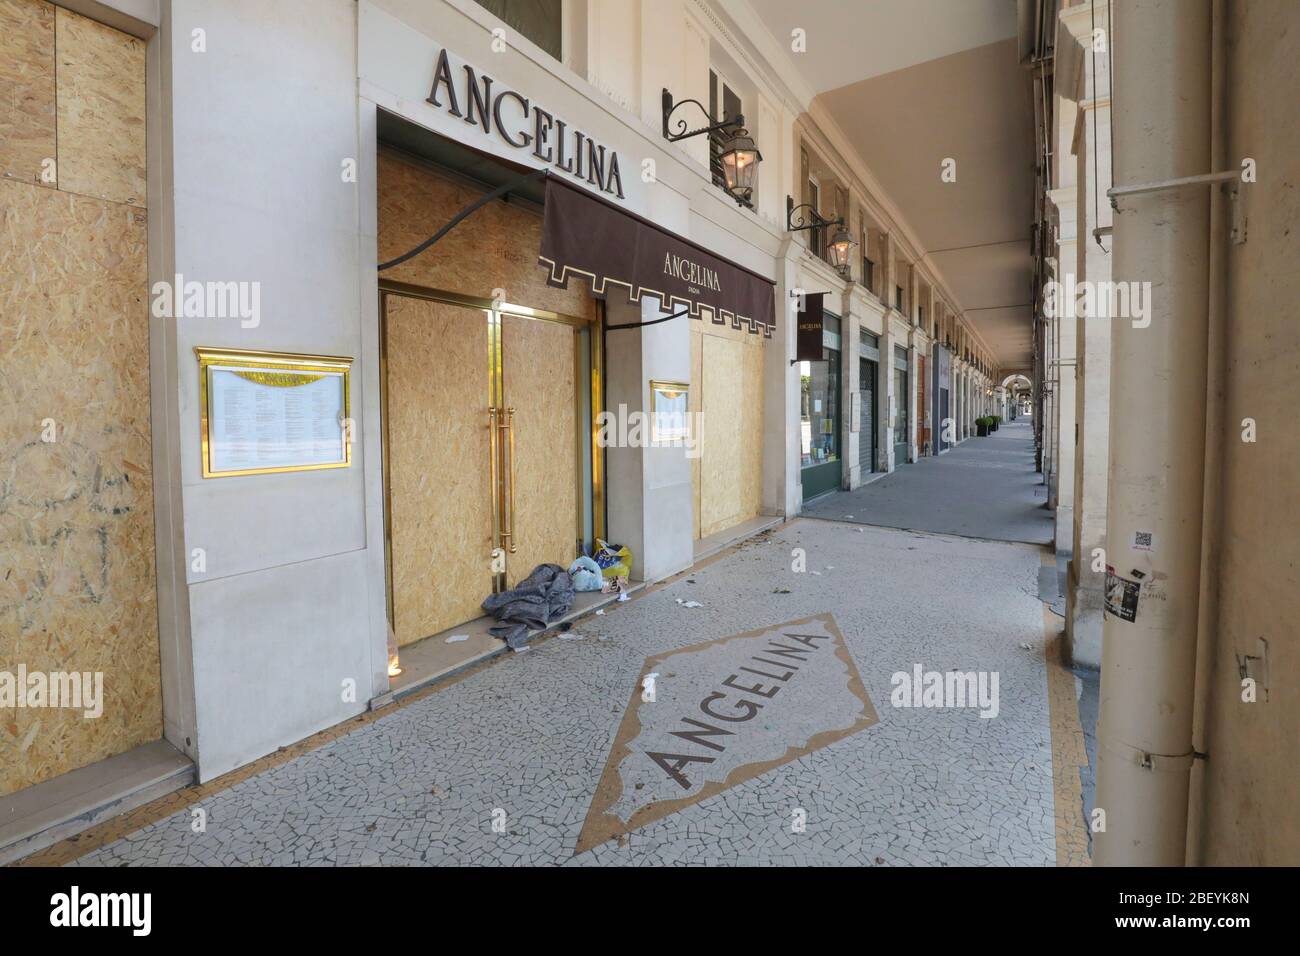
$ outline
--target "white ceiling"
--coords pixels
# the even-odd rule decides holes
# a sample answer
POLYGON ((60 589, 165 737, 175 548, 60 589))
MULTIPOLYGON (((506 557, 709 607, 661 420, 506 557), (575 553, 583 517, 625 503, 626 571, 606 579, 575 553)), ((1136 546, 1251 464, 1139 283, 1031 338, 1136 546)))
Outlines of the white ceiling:
POLYGON ((1015 0, 747 0, 763 25, 787 51, 793 28, 806 30, 807 53, 789 53, 790 63, 843 132, 907 222, 970 321, 1004 368, 1029 366, 1031 359, 1030 285, 1032 274, 1029 239, 1032 222, 1034 159, 1031 78, 1018 64, 1015 0), (944 183, 939 174, 946 158, 956 159, 957 182, 944 183))
POLYGON ((789 50, 793 29, 805 30, 806 52, 794 55, 805 79, 817 93, 1016 35, 1016 0, 797 0, 749 0, 749 5, 780 43, 789 50))

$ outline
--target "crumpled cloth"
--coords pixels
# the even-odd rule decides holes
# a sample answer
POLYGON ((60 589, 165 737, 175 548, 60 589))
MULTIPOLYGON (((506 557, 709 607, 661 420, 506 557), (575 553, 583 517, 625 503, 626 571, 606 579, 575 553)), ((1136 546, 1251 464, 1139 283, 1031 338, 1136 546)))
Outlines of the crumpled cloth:
POLYGON ((503 639, 512 650, 526 644, 529 631, 544 629, 549 622, 567 613, 574 600, 574 588, 571 576, 561 567, 552 563, 538 566, 513 589, 490 595, 480 606, 500 623, 489 629, 492 635, 503 639))

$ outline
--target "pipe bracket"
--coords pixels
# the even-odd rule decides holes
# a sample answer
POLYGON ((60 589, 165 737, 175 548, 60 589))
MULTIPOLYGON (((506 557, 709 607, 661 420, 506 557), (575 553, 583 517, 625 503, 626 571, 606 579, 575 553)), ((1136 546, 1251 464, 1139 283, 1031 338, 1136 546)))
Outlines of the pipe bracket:
POLYGON ((1125 760, 1130 762, 1143 769, 1161 773, 1189 773, 1197 754, 1193 748, 1182 754, 1159 754, 1118 741, 1110 740, 1099 740, 1100 745, 1125 760))

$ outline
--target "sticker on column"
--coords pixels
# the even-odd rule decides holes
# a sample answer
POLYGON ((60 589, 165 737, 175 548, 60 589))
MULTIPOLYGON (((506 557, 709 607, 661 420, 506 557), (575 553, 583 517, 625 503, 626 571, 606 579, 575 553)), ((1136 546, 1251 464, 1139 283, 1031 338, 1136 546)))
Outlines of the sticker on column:
POLYGON ((1135 622, 1137 612, 1140 586, 1140 582, 1119 576, 1113 566, 1107 565, 1104 591, 1105 611, 1127 622, 1135 622))
POLYGON ((1150 531, 1137 531, 1134 535, 1134 541, 1133 546, 1134 550, 1150 552, 1154 550, 1154 534, 1150 531))

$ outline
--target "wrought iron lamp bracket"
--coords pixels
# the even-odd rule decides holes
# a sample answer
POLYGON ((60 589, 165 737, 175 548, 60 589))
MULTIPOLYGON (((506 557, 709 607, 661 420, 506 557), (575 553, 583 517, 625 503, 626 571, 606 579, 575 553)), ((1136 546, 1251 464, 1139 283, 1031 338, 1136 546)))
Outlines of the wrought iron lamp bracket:
POLYGON ((842 217, 834 220, 824 219, 811 204, 802 204, 795 206, 792 197, 787 196, 787 231, 793 231, 825 229, 835 226, 845 226, 845 221, 842 217))
POLYGON ((671 143, 714 131, 738 129, 744 127, 744 116, 738 113, 735 117, 725 117, 717 122, 692 130, 684 119, 679 118, 672 124, 672 114, 679 108, 688 104, 694 104, 708 118, 710 113, 702 103, 694 99, 675 101, 671 93, 667 88, 663 88, 661 96, 662 106, 662 132, 665 139, 671 143))

